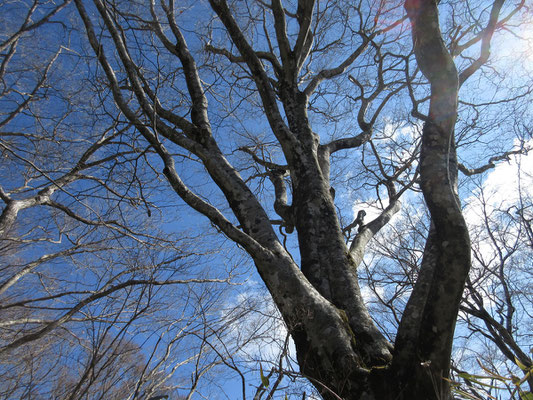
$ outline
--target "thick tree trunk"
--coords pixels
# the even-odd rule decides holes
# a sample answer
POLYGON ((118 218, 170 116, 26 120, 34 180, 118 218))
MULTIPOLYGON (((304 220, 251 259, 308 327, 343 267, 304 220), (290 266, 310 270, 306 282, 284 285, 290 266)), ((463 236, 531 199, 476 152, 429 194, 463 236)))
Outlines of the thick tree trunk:
MULTIPOLYGON (((109 81, 116 103, 158 153, 164 164, 164 173, 174 190, 190 206, 210 219, 212 223, 249 253, 282 315, 295 342, 300 369, 326 399, 367 400, 448 399, 450 395, 447 381, 455 322, 470 261, 469 237, 457 195, 457 165, 454 136, 459 80, 456 68, 443 42, 439 26, 436 0, 406 0, 405 6, 412 25, 413 43, 418 65, 431 84, 430 116, 424 124, 420 164, 421 186, 433 223, 426 246, 421 270, 411 298, 402 318, 394 349, 376 327, 367 309, 358 284, 357 269, 369 240, 398 209, 397 198, 392 200, 388 208, 362 232, 349 248, 344 241, 329 182, 329 144, 320 146, 318 135, 312 131, 308 118, 309 96, 321 79, 343 73, 367 45, 368 41, 338 67, 319 74, 307 89, 300 90, 298 83, 299 72, 313 40, 309 27, 315 5, 313 0, 299 0, 300 30, 296 44, 292 49, 286 30, 285 12, 281 0, 271 0, 269 8, 273 15, 280 61, 274 56, 275 81, 266 71, 261 56, 248 41, 225 0, 209 0, 240 56, 222 50, 230 59, 247 67, 256 86, 269 124, 283 151, 287 165, 280 171, 267 162, 262 163, 274 183, 276 199, 273 207, 287 227, 296 228, 302 265, 296 264, 273 230, 269 214, 219 148, 212 134, 203 84, 194 61, 170 9, 168 18, 175 40, 170 42, 161 27, 157 32, 165 47, 181 61, 191 102, 190 121, 152 100, 153 93, 146 90, 144 82, 111 15, 101 1, 95 0, 96 6, 110 34, 142 111, 158 130, 155 134, 125 100, 111 63, 107 59, 81 0, 75 1, 87 29, 89 40, 109 81), (233 225, 220 211, 187 188, 177 173, 171 153, 159 139, 158 135, 189 151, 202 161, 213 182, 221 189, 239 225, 233 225), (290 172, 293 204, 288 205, 283 176, 290 172), (167 125, 158 118, 170 121, 167 125)), ((364 134, 345 143, 345 148, 358 146, 371 135, 371 125, 359 121, 364 134)), ((359 115, 364 120, 364 106, 359 115)))
MULTIPOLYGON (((454 133, 459 83, 457 70, 443 42, 439 28, 437 5, 434 0, 408 1, 405 5, 413 27, 413 42, 419 67, 431 83, 431 97, 429 118, 424 124, 420 164, 421 187, 433 221, 432 227, 425 250, 422 270, 399 329, 392 364, 388 347, 372 322, 360 294, 355 270, 357 266, 344 246, 333 207, 315 158, 302 157, 301 167, 292 171, 295 181, 293 205, 302 259, 302 270, 314 287, 345 316, 348 324, 345 328, 354 339, 352 348, 355 357, 342 356, 356 365, 340 370, 332 369, 323 359, 323 344, 311 342, 308 330, 294 331, 294 336, 302 371, 310 376, 326 399, 447 399, 451 396, 448 381, 453 338, 458 309, 470 265, 470 240, 457 195, 457 161, 455 152, 454 133)), ((294 126, 305 127, 307 122, 301 119, 294 126)), ((315 154, 313 147, 301 154, 315 154)))

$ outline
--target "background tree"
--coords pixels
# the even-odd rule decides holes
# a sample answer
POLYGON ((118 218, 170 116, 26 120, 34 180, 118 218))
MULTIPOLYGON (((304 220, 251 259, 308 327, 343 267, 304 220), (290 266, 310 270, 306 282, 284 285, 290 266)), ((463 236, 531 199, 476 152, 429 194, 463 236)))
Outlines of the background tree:
MULTIPOLYGON (((516 80, 490 57, 491 43, 525 31, 527 8, 524 1, 464 2, 424 0, 358 2, 332 1, 210 2, 119 2, 75 0, 68 16, 57 20, 69 28, 69 50, 80 56, 91 85, 99 130, 111 132, 93 139, 94 159, 89 165, 83 157, 91 146, 80 148, 80 162, 53 179, 40 172, 46 186, 67 197, 53 181, 76 174, 75 200, 91 195, 90 213, 85 202, 67 203, 61 196, 45 205, 95 233, 107 247, 98 253, 123 258, 123 249, 133 250, 133 265, 152 254, 139 268, 120 268, 116 275, 126 278, 124 271, 160 271, 164 278, 136 281, 139 291, 161 298, 149 288, 174 280, 164 267, 175 262, 181 248, 169 232, 180 230, 170 222, 180 209, 170 194, 207 218, 210 224, 249 255, 273 300, 295 344, 300 373, 327 399, 449 398, 452 346, 457 315, 479 288, 477 280, 462 304, 464 284, 470 285, 471 241, 461 202, 473 187, 457 175, 460 169, 467 177, 485 172, 510 154, 525 153, 531 79, 516 80), (400 197, 412 202, 418 191, 423 195, 431 223, 417 222, 408 234, 420 248, 406 252, 400 234, 387 247, 412 257, 411 265, 398 273, 400 308, 389 303, 389 316, 371 315, 359 280, 365 276, 370 241, 387 226, 400 209, 400 197), (146 217, 158 210, 158 219, 149 224, 146 217), (458 157, 469 158, 465 166, 458 157)), ((17 186, 10 181, 10 190, 3 192, 6 216, 17 186)), ((65 136, 76 143, 83 131, 76 127, 65 136)), ((97 286, 104 300, 112 299, 105 286, 97 286)), ((15 348, 23 336, 5 345, 5 352, 15 348)), ((218 362, 229 359, 213 344, 218 362)), ((25 196, 40 199, 33 186, 25 196)), ((107 276, 94 281, 115 282, 107 276)), ((131 307, 142 304, 137 296, 131 307)), ((95 349, 110 343, 103 339, 95 349)), ((369 275, 370 287, 377 282, 369 275)))
MULTIPOLYGON (((92 67, 70 46, 77 36, 69 1, 56 4, 36 2, 9 2, 2 4, 1 66, 0 70, 2 113, 0 119, 1 179, 0 194, 3 204, 0 220, 0 352, 1 398, 121 399, 143 398, 161 392, 191 394, 197 389, 198 379, 221 362, 220 356, 205 346, 206 338, 214 332, 224 338, 225 292, 233 276, 232 267, 209 271, 208 257, 200 261, 200 253, 206 255, 214 250, 206 246, 200 251, 195 248, 194 233, 183 231, 178 235, 169 232, 162 223, 161 208, 169 205, 162 201, 156 207, 152 200, 159 178, 142 159, 151 151, 133 137, 128 138, 128 125, 102 108, 92 67), (196 367, 197 377, 191 381, 190 374, 196 367), (171 306, 181 311, 168 315, 171 306)), ((165 223, 181 224, 177 216, 165 223)))

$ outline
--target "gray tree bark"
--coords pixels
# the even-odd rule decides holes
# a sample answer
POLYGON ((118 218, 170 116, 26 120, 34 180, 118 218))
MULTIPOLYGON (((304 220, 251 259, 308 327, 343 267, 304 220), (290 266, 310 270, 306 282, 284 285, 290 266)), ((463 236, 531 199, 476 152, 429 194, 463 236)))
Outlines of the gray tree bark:
POLYGON ((279 58, 255 51, 244 35, 225 0, 208 0, 239 55, 207 45, 208 49, 246 67, 257 88, 270 127, 280 144, 287 164, 280 170, 270 169, 277 197, 274 207, 286 226, 296 229, 302 265, 296 263, 277 237, 266 211, 239 174, 225 158, 214 138, 207 111, 208 103, 195 61, 174 18, 173 2, 164 6, 170 33, 163 30, 152 1, 153 29, 165 48, 180 60, 191 103, 190 121, 156 102, 129 53, 119 27, 102 0, 93 0, 113 43, 142 112, 159 130, 155 134, 125 99, 115 73, 81 0, 75 0, 89 40, 107 77, 117 106, 153 147, 164 164, 164 173, 175 192, 190 206, 204 215, 228 237, 247 251, 280 311, 295 342, 300 369, 326 399, 447 399, 451 396, 448 382, 453 335, 461 297, 470 266, 470 240, 457 193, 457 161, 454 137, 458 92, 461 79, 440 32, 436 0, 406 0, 405 8, 412 27, 413 44, 418 66, 431 85, 430 112, 424 123, 420 161, 421 188, 432 219, 420 275, 403 316, 394 346, 380 332, 373 321, 362 297, 357 274, 367 243, 399 209, 399 194, 390 188, 389 204, 378 218, 363 226, 349 247, 345 242, 330 187, 329 156, 337 150, 362 146, 372 136, 372 121, 365 120, 365 109, 359 113, 360 135, 323 145, 312 129, 307 113, 310 97, 321 81, 343 73, 371 41, 371 37, 335 68, 319 72, 304 89, 299 86, 298 77, 313 41, 311 22, 316 4, 313 0, 298 0, 298 35, 292 47, 288 38, 286 16, 281 0, 273 0, 270 9, 274 18, 279 58), (220 211, 188 189, 179 176, 170 153, 157 135, 191 152, 202 162, 211 178, 222 191, 239 225, 232 224, 220 211), (285 185, 282 180, 283 174, 290 174, 292 186, 292 203, 288 205, 285 185), (277 82, 273 84, 262 63, 270 63, 276 72, 277 82))

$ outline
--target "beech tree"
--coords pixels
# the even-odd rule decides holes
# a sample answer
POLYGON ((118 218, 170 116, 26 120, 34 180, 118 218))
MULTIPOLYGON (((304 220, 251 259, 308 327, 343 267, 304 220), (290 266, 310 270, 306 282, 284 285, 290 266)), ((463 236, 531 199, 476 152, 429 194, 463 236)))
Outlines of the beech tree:
MULTIPOLYGON (((528 236, 527 216, 531 207, 531 191, 519 189, 531 186, 531 176, 520 164, 518 156, 509 156, 509 163, 499 166, 497 170, 481 183, 471 196, 466 199, 464 211, 472 240, 472 265, 461 302, 452 361, 452 379, 455 385, 454 394, 460 398, 472 398, 479 399, 495 397, 515 399, 527 398, 527 392, 531 392, 531 375, 527 366, 531 364, 530 348, 531 338, 530 301, 531 273, 527 267, 533 254, 528 236)), ((412 203, 403 209, 391 228, 371 244, 370 253, 374 256, 364 266, 359 276, 370 293, 369 308, 388 337, 393 337, 400 323, 401 310, 405 307, 406 295, 415 280, 424 246, 420 233, 429 230, 427 216, 420 206, 412 203)))
MULTIPOLYGON (((88 62, 101 120, 113 123, 113 138, 131 149, 119 154, 113 145, 106 163, 133 157, 124 170, 141 165, 150 172, 111 191, 106 179, 98 181, 122 205, 124 192, 132 204, 149 210, 172 196, 208 220, 215 230, 248 254, 279 312, 295 345, 300 371, 325 399, 451 399, 450 371, 453 340, 459 309, 477 315, 483 311, 462 300, 472 263, 471 239, 460 200, 469 177, 486 172, 510 155, 528 152, 531 72, 518 81, 490 55, 499 37, 506 39, 528 33, 526 1, 439 1, 435 0, 375 1, 182 1, 73 1, 70 17, 58 20, 72 30, 68 49, 88 62), (391 310, 398 321, 394 332, 385 332, 378 315, 372 315, 359 284, 371 240, 388 226, 401 207, 400 199, 422 192, 429 223, 420 260, 407 275, 411 277, 404 308, 391 310), (365 214, 364 201, 373 203, 374 215, 365 214), (145 200, 144 187, 150 188, 151 202, 145 200), (350 201, 358 202, 352 219, 350 201), (138 195, 131 195, 130 187, 138 185, 138 195)), ((87 219, 39 194, 34 198, 79 220, 87 219)), ((6 222, 14 199, 2 191, 6 222)), ((516 58, 527 57, 527 47, 514 40, 516 58)), ((128 237, 131 217, 125 216, 117 226, 128 237)), ((163 219, 179 211, 175 205, 160 210, 163 219)), ((519 361, 529 369, 532 362, 524 353, 519 361)), ((117 176, 112 166, 105 170, 111 180, 117 176)), ((63 187, 50 180, 50 190, 63 187)))

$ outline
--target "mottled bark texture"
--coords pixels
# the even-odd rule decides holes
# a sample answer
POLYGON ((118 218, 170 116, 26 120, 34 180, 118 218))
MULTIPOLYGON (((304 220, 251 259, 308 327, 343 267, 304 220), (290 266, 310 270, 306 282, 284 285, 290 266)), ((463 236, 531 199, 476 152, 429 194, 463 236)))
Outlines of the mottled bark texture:
POLYGON ((471 263, 469 234, 462 213, 457 191, 457 162, 454 138, 454 128, 457 110, 459 79, 455 65, 444 43, 439 29, 437 0, 408 0, 404 5, 412 25, 413 44, 418 66, 431 84, 431 95, 429 117, 424 123, 420 163, 421 186, 432 220, 432 225, 425 250, 421 271, 412 296, 404 313, 395 344, 395 352, 392 371, 400 383, 400 390, 410 393, 411 398, 450 398, 449 386, 444 379, 449 377, 450 361, 455 323, 465 283, 471 263))
POLYGON ((361 131, 350 137, 323 144, 311 128, 307 113, 310 97, 321 82, 343 73, 373 39, 367 35, 359 47, 336 67, 318 72, 304 89, 298 85, 299 73, 313 43, 312 21, 315 0, 298 0, 298 33, 292 48, 287 33, 286 13, 281 0, 273 0, 268 7, 274 19, 277 53, 256 52, 240 28, 225 0, 208 0, 232 43, 233 52, 207 44, 207 50, 247 69, 256 87, 269 125, 284 153, 286 165, 275 167, 266 161, 262 163, 273 183, 276 199, 272 207, 278 213, 283 225, 297 233, 301 262, 299 266, 281 243, 263 206, 225 157, 214 138, 208 112, 208 103, 197 67, 174 16, 173 2, 163 3, 165 21, 159 22, 161 14, 155 11, 155 1, 151 1, 152 29, 162 44, 182 66, 191 105, 190 118, 162 106, 130 56, 120 26, 101 0, 94 0, 99 16, 113 43, 113 50, 102 45, 81 0, 75 0, 76 6, 85 25, 89 41, 106 75, 117 106, 157 152, 164 164, 164 174, 177 194, 191 207, 204 215, 228 237, 248 252, 281 313, 295 342, 300 368, 326 399, 424 399, 446 399, 450 397, 448 382, 452 342, 459 303, 470 264, 469 237, 457 195, 457 161, 455 153, 454 134, 459 83, 458 72, 441 38, 436 0, 407 0, 404 5, 411 23, 414 48, 419 68, 431 84, 430 114, 424 124, 420 164, 421 187, 431 215, 432 223, 418 280, 401 322, 394 348, 377 329, 363 300, 358 282, 357 270, 369 241, 399 209, 399 196, 389 184, 389 203, 380 216, 364 225, 349 247, 345 242, 330 187, 329 167, 330 157, 335 151, 363 146, 371 138, 373 121, 364 120, 370 97, 364 100, 357 117, 361 131), (223 193, 238 225, 232 223, 215 207, 187 187, 178 175, 171 153, 165 146, 168 142, 186 149, 203 163, 207 172, 223 193), (107 54, 117 53, 131 88, 127 94, 135 97, 141 111, 130 108, 107 54), (288 205, 287 186, 283 179, 290 174, 293 201, 288 205), (275 79, 264 69, 266 62, 273 68, 275 79))

